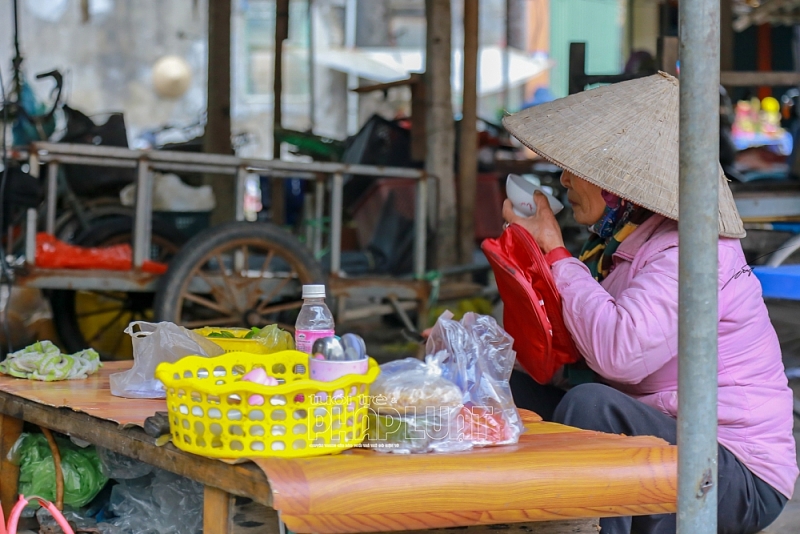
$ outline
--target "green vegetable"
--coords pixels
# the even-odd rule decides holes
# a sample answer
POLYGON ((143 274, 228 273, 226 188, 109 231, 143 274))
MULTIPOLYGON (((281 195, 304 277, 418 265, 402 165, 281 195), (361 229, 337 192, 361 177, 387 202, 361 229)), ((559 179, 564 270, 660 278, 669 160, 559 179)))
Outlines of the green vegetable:
POLYGON ((94 373, 102 366, 97 352, 91 349, 87 349, 71 355, 62 354, 58 348, 52 342, 45 340, 33 344, 8 356, 6 360, 0 363, 0 373, 7 374, 15 377, 46 381, 77 379, 82 379, 94 373))
POLYGON ((255 336, 259 334, 261 330, 260 329, 256 327, 252 327, 250 331, 242 338, 245 339, 251 339, 255 336))
POLYGON ((232 332, 226 331, 221 331, 217 332, 213 332, 207 335, 206 337, 211 338, 217 338, 236 339, 236 337, 232 332))
MULTIPOLYGON (((61 456, 61 465, 64 483, 64 503, 75 508, 86 506, 99 492, 108 480, 102 471, 95 447, 79 448, 70 441, 55 437, 61 456)), ((20 467, 19 478, 19 493, 26 495, 37 495, 51 501, 55 501, 55 474, 53 458, 47 441, 42 434, 23 434, 10 453, 20 467)))

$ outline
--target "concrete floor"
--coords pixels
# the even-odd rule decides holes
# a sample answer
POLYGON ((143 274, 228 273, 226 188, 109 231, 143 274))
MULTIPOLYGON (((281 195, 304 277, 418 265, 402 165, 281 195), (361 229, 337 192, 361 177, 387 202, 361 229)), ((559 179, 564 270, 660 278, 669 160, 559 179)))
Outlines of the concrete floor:
MULTIPOLYGON (((784 358, 785 367, 800 367, 800 302, 776 301, 770 301, 768 305, 770 316, 780 339, 784 358)), ((789 534, 800 533, 800 481, 795 485, 795 492, 793 497, 787 504, 783 512, 774 523, 763 532, 771 534, 789 534)), ((795 439, 798 444, 798 452, 800 452, 800 419, 795 418, 795 427, 794 431, 795 439)), ((800 398, 800 380, 794 380, 789 383, 795 392, 795 397, 800 398)), ((800 462, 800 453, 797 458, 800 462)))

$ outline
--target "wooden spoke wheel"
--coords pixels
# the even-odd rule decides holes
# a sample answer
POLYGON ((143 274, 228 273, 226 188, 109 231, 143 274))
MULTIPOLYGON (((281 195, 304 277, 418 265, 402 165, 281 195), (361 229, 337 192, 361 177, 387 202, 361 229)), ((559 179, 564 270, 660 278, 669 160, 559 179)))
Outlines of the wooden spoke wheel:
POLYGON ((161 278, 154 306, 155 316, 158 321, 169 321, 190 328, 207 326, 230 327, 262 327, 269 324, 277 324, 291 332, 302 302, 302 284, 325 283, 321 268, 309 250, 286 231, 269 223, 234 222, 214 227, 200 233, 187 243, 171 262, 169 271, 161 278))
MULTIPOLYGON (((153 321, 153 294, 140 292, 85 290, 54 290, 51 295, 55 327, 67 351, 74 352, 88 348, 96 349, 104 360, 132 359, 132 345, 129 337, 123 331, 131 321, 153 321)), ((93 224, 80 238, 78 245, 103 247, 132 242, 133 221, 126 217, 93 224)), ((187 239, 176 228, 153 221, 150 259, 167 263, 187 239)))

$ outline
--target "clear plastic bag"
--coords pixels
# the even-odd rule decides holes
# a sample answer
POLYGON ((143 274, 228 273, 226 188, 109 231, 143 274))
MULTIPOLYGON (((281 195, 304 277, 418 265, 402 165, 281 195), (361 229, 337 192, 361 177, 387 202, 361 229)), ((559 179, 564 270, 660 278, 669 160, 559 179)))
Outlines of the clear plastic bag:
POLYGON ((107 478, 117 480, 123 480, 139 478, 152 473, 155 468, 148 464, 98 446, 96 449, 100 461, 100 465, 103 473, 107 478))
POLYGON ((294 350, 295 346, 294 339, 291 333, 281 329, 277 324, 273 324, 264 327, 254 334, 252 338, 257 341, 268 349, 270 353, 279 352, 285 350, 294 350))
POLYGON ((442 376, 442 363, 447 357, 447 353, 428 356, 424 362, 411 358, 390 362, 381 366, 381 373, 371 387, 371 402, 367 446, 382 452, 405 453, 428 452, 451 452, 469 449, 473 445, 458 432, 458 416, 462 410, 462 393, 456 385, 442 376))
POLYGON ((450 407, 446 406, 438 408, 430 407, 424 411, 387 409, 380 412, 370 409, 368 417, 368 425, 366 446, 380 452, 389 452, 399 454, 434 452, 455 452, 467 450, 473 446, 460 430, 460 416, 463 406, 450 407))
POLYGON ((428 356, 424 362, 411 358, 387 363, 381 366, 381 373, 371 387, 372 403, 379 412, 385 409, 391 409, 424 411, 432 407, 456 407, 462 404, 462 393, 456 384, 443 377, 442 362, 447 358, 447 354, 437 354, 432 356, 428 356))
MULTIPOLYGON (((62 513, 63 516, 73 527, 76 532, 92 532, 97 526, 97 522, 92 518, 87 517, 76 511, 65 508, 62 513)), ((35 514, 36 519, 40 527, 39 533, 64 533, 58 524, 57 521, 50 512, 45 508, 40 507, 35 514)))
POLYGON ((119 534, 197 534, 202 531, 203 521, 203 485, 186 478, 155 468, 152 473, 139 478, 121 481, 113 487, 110 498, 109 509, 116 516, 105 523, 99 523, 98 528, 101 532, 119 534))
POLYGON ((427 341, 426 350, 428 354, 447 354, 441 361, 442 376, 457 385, 462 392, 464 408, 459 419, 459 431, 476 446, 516 443, 523 430, 523 426, 514 402, 508 382, 516 359, 512 337, 503 330, 491 316, 467 313, 461 321, 455 321, 451 312, 445 312, 438 320, 427 341))
POLYGON ((165 398, 165 390, 163 385, 155 376, 155 368, 162 362, 174 363, 183 357, 191 355, 216 356, 224 354, 224 350, 218 345, 200 335, 180 326, 168 322, 152 323, 139 321, 130 323, 124 332, 132 336, 134 364, 130 370, 110 376, 110 387, 112 395, 129 398, 165 398), (139 331, 133 331, 138 325, 139 331))

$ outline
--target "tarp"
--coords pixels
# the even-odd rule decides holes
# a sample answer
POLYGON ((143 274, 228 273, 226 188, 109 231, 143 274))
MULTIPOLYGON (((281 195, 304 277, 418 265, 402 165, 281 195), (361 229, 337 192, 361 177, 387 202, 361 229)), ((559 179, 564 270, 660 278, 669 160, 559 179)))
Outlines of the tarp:
MULTIPOLYGON (((411 73, 420 73, 424 71, 425 55, 424 50, 404 48, 386 48, 333 48, 315 51, 316 61, 319 65, 381 83, 398 81, 408 78, 411 73)), ((493 94, 503 91, 504 49, 497 46, 488 46, 479 48, 478 68, 478 96, 493 94)), ((516 49, 508 48, 508 57, 509 87, 519 86, 552 67, 552 61, 544 57, 533 57, 516 49)), ((452 87, 454 93, 461 93, 463 73, 463 52, 458 49, 453 49, 452 87)))

